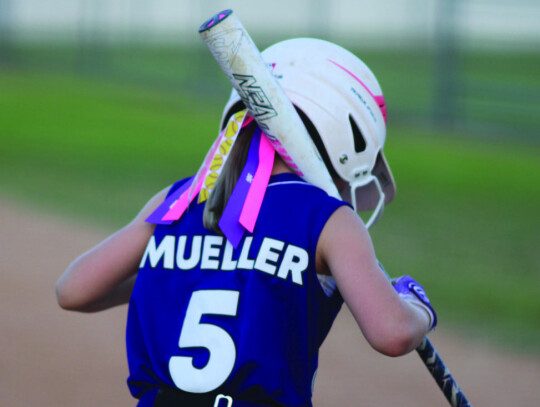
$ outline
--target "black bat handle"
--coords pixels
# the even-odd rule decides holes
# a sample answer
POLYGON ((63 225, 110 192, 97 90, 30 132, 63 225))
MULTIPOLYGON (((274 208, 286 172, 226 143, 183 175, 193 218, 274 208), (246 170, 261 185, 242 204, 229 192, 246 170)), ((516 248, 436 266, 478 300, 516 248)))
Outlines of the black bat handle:
POLYGON ((471 407, 471 405, 459 387, 457 383, 444 363, 427 337, 426 336, 416 350, 433 377, 452 407, 471 407))

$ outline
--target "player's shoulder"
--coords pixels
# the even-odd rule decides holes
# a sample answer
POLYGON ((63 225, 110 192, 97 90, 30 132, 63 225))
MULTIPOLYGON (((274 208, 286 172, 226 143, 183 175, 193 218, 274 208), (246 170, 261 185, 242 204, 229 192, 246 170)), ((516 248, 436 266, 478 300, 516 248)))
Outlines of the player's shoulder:
POLYGON ((340 206, 349 204, 341 200, 332 197, 324 190, 305 181, 297 175, 292 173, 281 173, 271 177, 266 194, 269 205, 283 207, 283 203, 286 203, 285 208, 290 211, 296 210, 314 214, 325 212, 332 212, 340 206))

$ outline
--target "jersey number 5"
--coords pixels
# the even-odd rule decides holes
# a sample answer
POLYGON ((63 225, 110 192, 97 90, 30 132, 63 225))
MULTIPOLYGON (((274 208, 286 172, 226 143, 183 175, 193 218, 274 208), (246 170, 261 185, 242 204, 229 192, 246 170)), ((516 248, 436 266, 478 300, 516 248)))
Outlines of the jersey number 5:
POLYGON ((179 348, 202 347, 207 348, 210 354, 207 364, 202 368, 198 368, 193 365, 192 356, 172 356, 169 361, 169 371, 175 385, 182 390, 194 393, 203 393, 213 391, 226 381, 233 369, 236 356, 236 345, 227 331, 217 325, 201 322, 202 316, 206 314, 232 316, 236 316, 239 298, 239 292, 230 290, 201 290, 193 293, 187 308, 179 340, 179 348))

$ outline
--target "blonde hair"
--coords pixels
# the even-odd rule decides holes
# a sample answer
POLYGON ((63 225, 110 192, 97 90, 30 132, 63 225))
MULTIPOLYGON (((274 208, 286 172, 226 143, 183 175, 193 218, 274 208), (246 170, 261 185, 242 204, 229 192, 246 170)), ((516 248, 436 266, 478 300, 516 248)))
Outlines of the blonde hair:
POLYGON ((206 202, 203 214, 203 223, 206 228, 214 231, 222 235, 222 233, 219 227, 219 222, 223 212, 246 163, 248 153, 253 134, 257 124, 253 123, 241 130, 232 148, 229 156, 206 202))

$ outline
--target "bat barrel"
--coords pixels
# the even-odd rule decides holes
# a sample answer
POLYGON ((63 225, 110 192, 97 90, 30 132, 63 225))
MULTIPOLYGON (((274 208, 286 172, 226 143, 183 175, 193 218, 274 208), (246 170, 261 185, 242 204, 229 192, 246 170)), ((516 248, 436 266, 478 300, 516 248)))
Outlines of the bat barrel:
POLYGON ((202 25, 199 31, 201 37, 205 42, 216 60, 259 126, 271 142, 274 148, 291 169, 308 182, 321 188, 334 197, 341 198, 338 191, 308 132, 290 100, 262 57, 258 49, 240 21, 232 10, 226 10, 215 15, 202 25))

